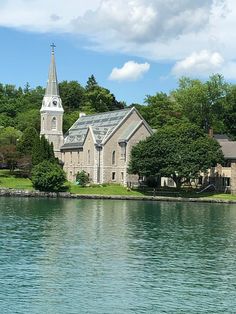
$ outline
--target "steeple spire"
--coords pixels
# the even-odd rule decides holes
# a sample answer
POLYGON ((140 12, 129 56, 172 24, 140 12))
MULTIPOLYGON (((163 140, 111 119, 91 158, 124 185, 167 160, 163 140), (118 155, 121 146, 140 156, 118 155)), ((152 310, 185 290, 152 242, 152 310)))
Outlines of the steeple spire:
POLYGON ((56 47, 54 43, 52 43, 51 46, 52 49, 51 54, 51 60, 49 72, 45 96, 59 96, 59 92, 58 85, 56 68, 55 59, 54 48, 56 47))
POLYGON ((40 111, 41 115, 41 127, 40 134, 45 136, 49 141, 51 143, 53 143, 54 151, 56 157, 61 158, 60 148, 63 144, 64 140, 63 135, 63 115, 64 109, 63 111, 62 102, 59 93, 57 77, 54 52, 55 45, 53 43, 51 46, 52 49, 51 54, 51 60, 48 78, 45 96, 43 97, 42 106, 40 111))

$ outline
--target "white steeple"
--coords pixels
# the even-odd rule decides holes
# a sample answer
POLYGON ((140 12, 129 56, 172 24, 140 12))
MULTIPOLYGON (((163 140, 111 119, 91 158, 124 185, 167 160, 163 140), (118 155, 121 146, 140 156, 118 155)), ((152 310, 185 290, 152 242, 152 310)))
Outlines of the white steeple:
POLYGON ((45 95, 42 102, 42 106, 40 111, 41 113, 41 130, 40 134, 45 136, 49 141, 53 143, 55 156, 60 158, 60 148, 63 144, 63 133, 62 129, 63 115, 64 109, 63 111, 62 102, 59 93, 55 60, 55 54, 54 49, 56 45, 52 44, 51 59, 47 84, 45 95))

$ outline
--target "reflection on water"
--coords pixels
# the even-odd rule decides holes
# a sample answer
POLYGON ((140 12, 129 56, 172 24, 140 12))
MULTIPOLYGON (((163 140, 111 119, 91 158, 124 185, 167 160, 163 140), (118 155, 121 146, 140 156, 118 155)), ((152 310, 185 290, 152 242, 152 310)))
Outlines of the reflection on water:
POLYGON ((235 297, 236 293, 236 206, 228 205, 177 203, 162 203, 134 201, 68 200, 12 198, 0 198, 0 313, 71 313, 102 313, 235 313, 236 303, 235 297))

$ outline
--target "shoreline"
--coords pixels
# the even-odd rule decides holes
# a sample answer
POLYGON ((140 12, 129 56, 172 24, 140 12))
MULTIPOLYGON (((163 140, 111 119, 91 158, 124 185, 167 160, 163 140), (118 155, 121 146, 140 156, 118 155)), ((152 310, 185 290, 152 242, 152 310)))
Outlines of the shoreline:
POLYGON ((117 195, 109 195, 87 194, 73 194, 69 192, 43 192, 32 190, 25 190, 5 188, 0 188, 0 196, 11 197, 18 197, 41 198, 53 198, 76 199, 94 199, 117 200, 131 200, 150 201, 154 201, 177 202, 212 203, 236 204, 236 200, 228 200, 208 198, 188 198, 182 197, 160 196, 151 196, 117 195))

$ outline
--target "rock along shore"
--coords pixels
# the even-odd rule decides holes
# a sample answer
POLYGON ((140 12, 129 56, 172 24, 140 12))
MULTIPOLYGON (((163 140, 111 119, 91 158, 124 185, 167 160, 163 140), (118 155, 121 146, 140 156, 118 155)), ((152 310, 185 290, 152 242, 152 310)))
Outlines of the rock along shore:
POLYGON ((11 197, 24 197, 47 198, 56 198, 79 199, 96 199, 119 200, 130 200, 153 201, 157 201, 180 202, 190 202, 215 203, 236 204, 236 200, 227 200, 208 198, 188 198, 178 197, 156 196, 150 196, 116 195, 108 195, 86 194, 74 194, 67 192, 58 192, 60 193, 52 192, 43 192, 32 190, 24 190, 5 188, 0 188, 0 196, 11 197))

